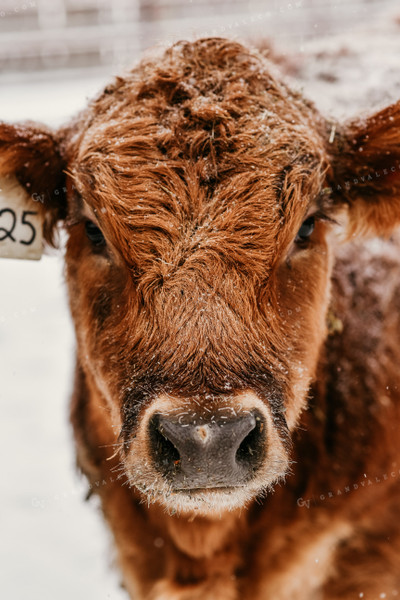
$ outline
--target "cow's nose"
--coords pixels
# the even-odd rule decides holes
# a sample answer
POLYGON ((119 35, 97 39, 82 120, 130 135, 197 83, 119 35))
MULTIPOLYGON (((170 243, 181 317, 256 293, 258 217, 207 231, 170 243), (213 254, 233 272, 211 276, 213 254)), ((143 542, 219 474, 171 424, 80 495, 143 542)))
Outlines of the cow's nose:
POLYGON ((155 414, 150 421, 150 434, 152 453, 157 470, 168 480, 174 489, 186 489, 228 487, 242 485, 249 481, 261 462, 265 449, 265 425, 264 420, 258 411, 250 411, 234 417, 198 419, 192 420, 159 414, 155 414))

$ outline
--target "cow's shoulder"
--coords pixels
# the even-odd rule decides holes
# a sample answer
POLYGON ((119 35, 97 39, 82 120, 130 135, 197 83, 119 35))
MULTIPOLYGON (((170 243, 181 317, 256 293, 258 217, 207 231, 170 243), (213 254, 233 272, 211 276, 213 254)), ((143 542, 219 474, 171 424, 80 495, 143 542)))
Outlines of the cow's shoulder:
POLYGON ((332 300, 328 315, 329 333, 321 353, 321 358, 311 396, 307 428, 324 458, 323 463, 332 467, 330 480, 357 483, 359 476, 365 473, 380 475, 391 461, 395 461, 400 450, 400 444, 396 430, 400 417, 400 237, 397 233, 389 240, 373 239, 340 247, 332 279, 332 300))

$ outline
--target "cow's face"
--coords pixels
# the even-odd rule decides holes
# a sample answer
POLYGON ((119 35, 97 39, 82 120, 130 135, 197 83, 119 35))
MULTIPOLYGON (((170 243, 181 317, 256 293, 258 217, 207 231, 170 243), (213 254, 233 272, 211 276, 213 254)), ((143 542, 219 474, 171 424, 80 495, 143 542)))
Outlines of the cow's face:
MULTIPOLYGON (((66 265, 71 304, 78 342, 78 357, 93 394, 104 397, 121 451, 121 463, 130 484, 169 509, 206 514, 239 507, 286 475, 289 462, 290 435, 304 406, 325 334, 334 229, 331 217, 337 206, 348 205, 351 229, 364 226, 386 233, 399 221, 399 176, 380 182, 385 210, 380 212, 376 187, 365 183, 367 201, 360 198, 360 188, 343 185, 353 171, 363 175, 380 163, 378 150, 388 139, 385 159, 399 166, 400 146, 388 132, 400 119, 397 104, 362 126, 352 124, 328 142, 327 127, 311 106, 270 76, 270 64, 237 44, 221 40, 205 40, 190 44, 179 44, 155 62, 147 62, 106 90, 73 125, 59 132, 68 188, 66 265), (326 193, 326 177, 334 183, 335 198, 326 193), (367 162, 360 162, 360 146, 367 162)), ((4 169, 14 169, 22 182, 28 184, 22 161, 15 162, 16 153, 7 155, 4 169)), ((52 202, 52 223, 58 214, 52 202)))
POLYGON ((80 359, 109 403, 114 424, 123 441, 123 461, 131 483, 171 508, 208 510, 243 505, 246 500, 283 477, 287 470, 290 435, 305 401, 325 331, 331 257, 328 239, 331 227, 323 188, 326 162, 314 112, 270 78, 262 61, 244 53, 240 46, 217 44, 201 47, 204 62, 197 64, 185 45, 166 57, 163 68, 146 66, 145 85, 133 80, 120 83, 97 101, 90 124, 82 131, 67 171, 71 172, 68 229, 67 267, 72 309, 78 337, 80 359))

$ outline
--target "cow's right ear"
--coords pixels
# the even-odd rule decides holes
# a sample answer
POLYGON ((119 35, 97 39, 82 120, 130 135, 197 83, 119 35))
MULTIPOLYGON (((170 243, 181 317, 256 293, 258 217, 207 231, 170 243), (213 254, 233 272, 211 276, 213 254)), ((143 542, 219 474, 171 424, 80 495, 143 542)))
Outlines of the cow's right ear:
POLYGON ((61 154, 59 141, 57 135, 45 126, 30 122, 18 124, 9 124, 0 122, 0 177, 15 177, 26 190, 32 203, 32 207, 41 214, 43 221, 43 238, 49 244, 55 246, 55 227, 58 221, 66 216, 65 164, 61 154))

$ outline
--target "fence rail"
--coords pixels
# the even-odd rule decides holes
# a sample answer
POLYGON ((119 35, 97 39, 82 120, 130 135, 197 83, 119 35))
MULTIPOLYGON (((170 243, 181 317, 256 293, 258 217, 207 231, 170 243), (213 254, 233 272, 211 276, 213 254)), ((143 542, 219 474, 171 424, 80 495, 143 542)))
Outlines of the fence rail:
POLYGON ((5 74, 15 72, 38 72, 55 69, 81 69, 111 65, 124 66, 131 63, 144 50, 153 46, 199 35, 234 35, 245 38, 273 37, 287 43, 348 30, 363 22, 370 22, 387 7, 395 5, 393 0, 335 0, 292 0, 250 1, 234 0, 10 0, 1 0, 0 5, 0 73, 5 74))

